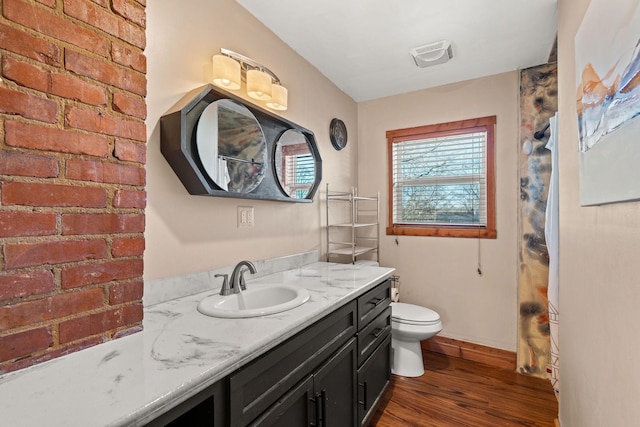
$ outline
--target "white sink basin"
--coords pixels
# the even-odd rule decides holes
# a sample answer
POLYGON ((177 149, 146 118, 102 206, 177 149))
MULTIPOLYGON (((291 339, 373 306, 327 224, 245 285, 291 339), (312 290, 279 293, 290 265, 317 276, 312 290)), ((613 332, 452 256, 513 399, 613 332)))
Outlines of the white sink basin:
POLYGON ((212 295, 202 300, 198 306, 198 311, 203 314, 214 317, 229 318, 242 318, 257 317, 286 311, 294 308, 308 301, 310 296, 306 288, 277 284, 279 285, 262 285, 251 287, 241 293, 224 296, 220 295, 212 295))

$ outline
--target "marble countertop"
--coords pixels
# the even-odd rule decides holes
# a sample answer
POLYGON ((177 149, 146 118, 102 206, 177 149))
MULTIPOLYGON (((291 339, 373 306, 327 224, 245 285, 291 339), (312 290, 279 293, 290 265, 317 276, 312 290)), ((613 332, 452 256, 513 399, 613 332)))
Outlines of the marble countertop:
POLYGON ((143 331, 0 377, 0 424, 13 427, 26 426, 133 426, 142 425, 212 384, 293 335, 391 275, 395 269, 372 266, 317 262, 308 265, 247 281, 247 287, 258 286, 262 283, 281 283, 305 287, 312 296, 308 302, 287 312, 251 319, 219 319, 200 314, 196 309, 199 300, 218 291, 210 291, 165 302, 145 308, 143 331))

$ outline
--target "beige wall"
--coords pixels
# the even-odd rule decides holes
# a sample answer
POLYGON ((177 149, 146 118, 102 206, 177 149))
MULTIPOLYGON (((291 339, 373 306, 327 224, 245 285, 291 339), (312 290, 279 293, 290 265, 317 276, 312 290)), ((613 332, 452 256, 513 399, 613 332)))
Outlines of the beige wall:
POLYGON ((242 259, 262 259, 321 248, 321 215, 325 211, 321 202, 325 183, 343 183, 348 187, 354 185, 357 156, 357 108, 354 102, 248 13, 233 0, 192 0, 187 3, 173 0, 153 0, 147 6, 148 110, 148 146, 147 180, 148 202, 146 224, 145 280, 162 278, 234 264, 242 259), (289 110, 280 115, 316 133, 323 164, 323 183, 312 204, 305 204, 195 196, 188 194, 159 151, 159 118, 186 93, 209 82, 211 78, 211 56, 219 51, 221 46, 253 58, 274 71, 289 90, 289 110), (346 122, 350 141, 344 150, 337 152, 331 147, 328 134, 330 119, 337 116, 346 122), (253 206, 255 210, 255 228, 237 229, 236 206, 253 206))
POLYGON ((361 195, 380 191, 383 208, 383 220, 381 248, 381 264, 396 267, 401 278, 401 300, 429 307, 437 311, 442 317, 444 329, 440 335, 513 351, 516 349, 517 305, 517 266, 516 239, 518 112, 518 73, 515 71, 498 75, 362 103, 358 104, 359 161, 358 183, 361 195), (498 239, 484 239, 479 242, 483 275, 477 275, 479 243, 477 239, 408 236, 386 236, 383 231, 387 224, 387 149, 385 132, 389 130, 479 117, 497 115, 496 141, 497 221, 498 239))
POLYGON ((559 130, 560 230, 560 353, 561 371, 560 420, 563 427, 637 426, 640 419, 640 373, 638 328, 640 324, 640 276, 638 272, 638 256, 640 252, 640 202, 622 203, 597 207, 579 207, 578 184, 577 130, 575 100, 576 87, 574 49, 574 37, 591 0, 560 0, 559 5, 558 55, 559 59, 559 104, 560 126, 559 130))

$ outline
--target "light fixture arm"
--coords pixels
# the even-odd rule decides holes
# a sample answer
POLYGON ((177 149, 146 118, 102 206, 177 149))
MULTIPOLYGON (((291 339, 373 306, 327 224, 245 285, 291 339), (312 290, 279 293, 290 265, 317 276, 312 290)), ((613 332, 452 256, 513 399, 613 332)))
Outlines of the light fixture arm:
POLYGON ((241 65, 242 69, 246 71, 250 69, 257 69, 266 73, 270 75, 276 84, 280 85, 281 83, 278 77, 270 70, 266 67, 254 60, 238 53, 221 47, 220 51, 222 54, 234 59, 238 61, 241 65))

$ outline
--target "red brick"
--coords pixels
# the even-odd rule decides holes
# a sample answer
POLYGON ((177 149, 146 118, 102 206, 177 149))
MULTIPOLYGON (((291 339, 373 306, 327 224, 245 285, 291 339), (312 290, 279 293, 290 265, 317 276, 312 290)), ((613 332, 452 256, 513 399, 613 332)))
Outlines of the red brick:
POLYGON ((118 33, 118 38, 127 42, 128 43, 141 49, 144 49, 146 46, 146 33, 144 29, 130 23, 126 21, 122 21, 119 26, 118 33))
POLYGON ((57 120, 58 108, 58 104, 54 101, 20 92, 0 86, 0 113, 18 115, 27 118, 54 124, 57 120))
POLYGON ((56 3, 56 0, 35 0, 37 1, 42 4, 43 4, 52 8, 55 7, 56 3))
POLYGON ((113 0, 113 10, 118 14, 124 18, 144 28, 146 25, 146 18, 145 9, 138 4, 133 3, 126 0, 113 0))
POLYGON ((133 69, 142 73, 146 73, 147 69, 147 59, 143 52, 131 49, 119 43, 112 42, 111 57, 113 61, 119 64, 133 69))
POLYGON ((62 288, 66 289, 109 282, 136 278, 140 278, 143 273, 143 259, 127 259, 125 260, 109 261, 100 263, 71 266, 63 268, 62 273, 62 288))
POLYGON ((25 356, 35 352, 43 350, 51 346, 53 342, 51 331, 49 327, 43 327, 26 331, 6 336, 0 338, 0 362, 25 356))
POLYGON ((56 234, 57 229, 56 222, 56 213, 30 212, 19 211, 15 212, 9 211, 0 212, 0 237, 37 236, 43 236, 56 234))
POLYGON ((141 97, 118 92, 113 95, 113 110, 145 120, 147 113, 145 99, 141 97))
POLYGON ((144 329, 143 328, 142 324, 138 324, 138 325, 131 327, 119 330, 112 334, 112 339, 122 338, 123 337, 131 335, 135 333, 140 332, 144 329))
POLYGON ((65 14, 84 22, 96 28, 106 32, 112 35, 118 36, 119 23, 120 19, 109 10, 99 6, 92 2, 85 0, 64 0, 64 10, 65 14))
POLYGON ((85 0, 64 0, 64 11, 66 14, 128 42, 142 49, 145 47, 146 42, 144 30, 140 28, 132 26, 130 23, 115 15, 110 11, 97 5, 93 2, 85 0))
POLYGON ((117 190, 114 197, 113 206, 117 208, 135 208, 144 209, 146 206, 146 192, 137 190, 117 190))
POLYGON ((89 161, 77 159, 72 159, 67 162, 66 172, 67 178, 87 181, 98 182, 134 185, 141 186, 145 184, 145 172, 144 168, 133 166, 93 161, 89 161))
POLYGON ((51 75, 51 93, 64 98, 74 100, 91 105, 100 106, 106 105, 107 97, 105 89, 101 87, 83 80, 71 75, 57 73, 51 75))
POLYGON ((59 338, 61 343, 66 343, 119 328, 136 323, 141 322, 143 314, 142 305, 139 304, 125 306, 110 310, 66 321, 60 323, 59 328, 59 338))
POLYGON ((106 190, 103 188, 41 183, 9 182, 2 185, 2 201, 4 205, 21 205, 51 207, 55 206, 66 207, 82 207, 93 208, 106 207, 106 190))
POLYGON ((27 271, 29 272, 5 274, 0 274, 0 300, 5 300, 48 293, 55 289, 54 277, 52 271, 48 270, 27 271))
POLYGON ((141 280, 131 282, 113 284, 109 286, 109 305, 115 305, 142 300, 143 294, 143 281, 141 280))
POLYGON ((68 262, 81 261, 93 259, 105 259, 107 254, 106 241, 99 239, 92 240, 76 240, 54 241, 31 243, 8 243, 4 245, 5 268, 10 269, 48 264, 59 264, 68 262))
POLYGON ((145 122, 129 120, 125 118, 117 117, 106 113, 102 110, 93 110, 69 106, 68 105, 65 114, 65 121, 67 126, 79 129, 141 141, 146 141, 146 127, 145 122))
POLYGON ((3 74, 6 78, 24 86, 54 95, 92 105, 102 106, 106 105, 107 98, 105 89, 95 84, 90 83, 72 75, 57 73, 52 73, 48 70, 36 66, 7 57, 3 59, 3 74))
POLYGON ((18 152, 0 151, 0 175, 23 176, 46 178, 57 177, 59 173, 58 159, 44 156, 31 155, 26 153, 18 152))
POLYGON ((65 49, 65 65, 67 70, 77 74, 142 96, 146 96, 146 77, 142 74, 126 68, 120 67, 97 58, 91 57, 69 49, 65 49))
POLYGON ((92 337, 92 338, 74 343, 70 345, 53 348, 46 352, 32 357, 27 357, 8 363, 0 363, 0 374, 6 373, 18 370, 56 358, 71 353, 76 352, 89 347, 105 342, 105 337, 92 337))
POLYGON ((78 235, 101 234, 124 233, 138 233, 144 231, 144 215, 140 214, 62 214, 62 231, 63 235, 78 235))
POLYGON ((102 289, 96 288, 74 292, 70 292, 63 294, 45 298, 16 304, 8 306, 0 307, 0 331, 4 331, 27 325, 34 324, 45 321, 62 318, 78 313, 93 310, 98 308, 104 306, 104 297, 102 289))
POLYGON ((2 63, 2 73, 5 78, 14 82, 22 86, 31 88, 43 92, 47 92, 50 86, 50 75, 49 71, 41 67, 17 60, 10 57, 4 57, 2 63))
POLYGON ((3 0, 3 10, 4 16, 8 19, 44 34, 82 48, 107 58, 109 44, 107 38, 95 32, 57 14, 53 11, 42 8, 22 0, 3 0))
POLYGON ((113 257, 141 256, 143 254, 145 247, 145 239, 142 237, 136 237, 132 238, 114 238, 111 245, 111 253, 113 257))
POLYGON ((60 50, 57 45, 48 41, 31 35, 25 32, 1 23, 0 24, 0 48, 53 66, 57 66, 61 65, 60 50))
MULTIPOLYGON (((146 42, 146 36, 143 28, 137 26, 131 25, 132 19, 126 20, 127 17, 120 13, 115 14, 105 8, 99 7, 92 1, 64 0, 64 9, 65 13, 78 19, 94 27, 102 30, 116 37, 140 48, 144 49, 146 42)), ((139 7, 128 7, 126 11, 135 18, 140 19, 135 9, 142 10, 142 18, 143 22, 145 18, 144 10, 139 7)))
POLYGON ((116 138, 115 143, 114 156, 119 159, 123 161, 129 161, 139 163, 143 165, 146 163, 146 157, 147 149, 146 145, 125 140, 116 138))
POLYGON ((61 129, 50 127, 46 127, 10 121, 5 122, 5 123, 5 141, 7 145, 31 149, 45 150, 78 154, 84 154, 101 157, 106 157, 109 152, 109 146, 107 136, 89 134, 73 130, 61 129))

